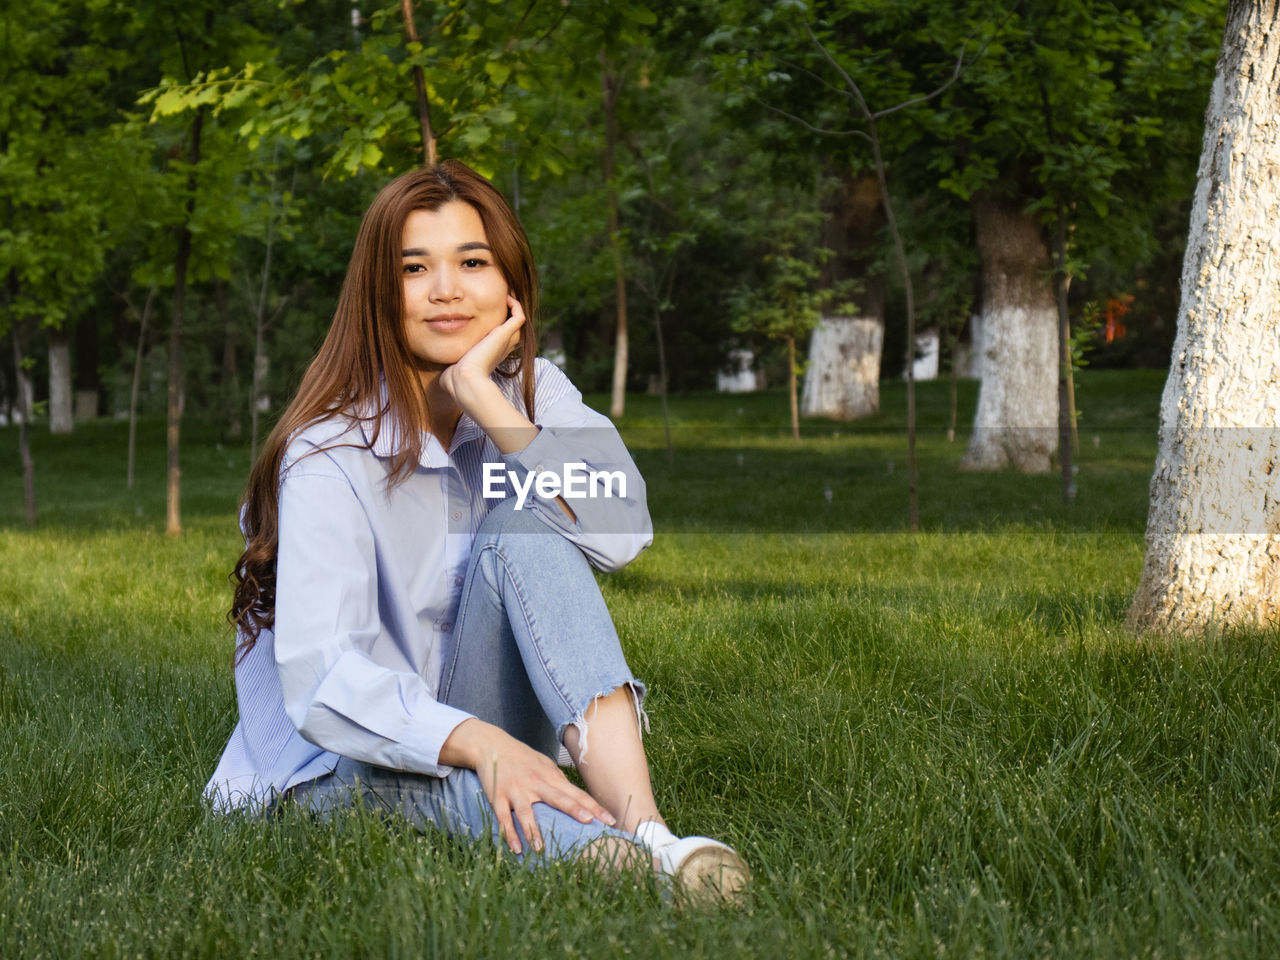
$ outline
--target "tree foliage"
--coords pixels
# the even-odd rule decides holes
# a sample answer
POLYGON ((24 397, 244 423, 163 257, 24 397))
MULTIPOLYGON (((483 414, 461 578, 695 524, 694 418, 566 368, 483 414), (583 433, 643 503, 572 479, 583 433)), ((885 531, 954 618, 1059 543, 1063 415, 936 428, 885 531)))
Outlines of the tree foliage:
MULTIPOLYGON (((542 324, 562 339, 573 376, 587 388, 603 388, 611 366, 614 283, 603 176, 602 61, 617 74, 616 229, 631 304, 629 389, 644 389, 658 371, 657 326, 666 334, 667 381, 676 389, 708 387, 733 345, 771 352, 769 333, 787 328, 800 339, 825 281, 812 277, 828 186, 872 171, 863 114, 836 67, 851 74, 870 105, 910 104, 876 121, 922 325, 960 327, 978 288, 968 197, 1001 191, 1049 223, 1064 212, 1074 304, 1137 291, 1130 327, 1137 330, 1153 309, 1140 292, 1172 289, 1224 0, 1127 4, 1104 0, 934 4, 919 0, 556 2, 442 2, 413 5, 418 43, 407 40, 401 2, 383 0, 352 20, 349 4, 273 2, 124 4, 118 0, 36 0, 10 12, 2 27, 0 267, 7 279, 0 328, 21 316, 35 327, 89 325, 102 345, 103 382, 119 396, 135 358, 137 309, 151 289, 172 286, 176 232, 187 225, 191 246, 186 398, 191 410, 249 404, 247 358, 259 301, 265 307, 270 403, 284 399, 327 324, 361 210, 386 178, 424 159, 412 72, 421 67, 441 153, 475 165, 513 198, 533 240, 544 284, 542 324), (202 109, 207 120, 197 169, 184 160, 193 116, 202 109), (265 295, 262 280, 268 230, 275 239, 265 295), (794 307, 785 317, 775 307, 784 292, 794 307)), ((904 341, 886 242, 855 279, 888 284, 885 374, 897 376, 904 341)), ((168 348, 155 347, 144 361, 142 408, 155 411, 154 375, 168 348)))

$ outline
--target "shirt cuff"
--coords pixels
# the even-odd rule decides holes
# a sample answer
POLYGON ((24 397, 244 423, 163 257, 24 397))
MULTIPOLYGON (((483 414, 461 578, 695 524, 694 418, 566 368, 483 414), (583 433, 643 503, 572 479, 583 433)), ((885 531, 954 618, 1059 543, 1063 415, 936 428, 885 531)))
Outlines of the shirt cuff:
POLYGON ((443 778, 452 773, 456 767, 439 762, 439 754, 445 742, 459 724, 468 719, 472 719, 474 715, 437 701, 432 708, 429 722, 416 724, 414 730, 405 732, 406 736, 397 746, 396 768, 443 778))
MULTIPOLYGON (((563 477, 566 465, 583 463, 582 457, 574 454, 570 447, 557 437, 552 429, 540 427, 537 436, 523 449, 514 453, 502 455, 507 470, 520 487, 524 488, 529 473, 554 472, 563 477)), ((537 496, 536 483, 528 488, 530 497, 537 496)), ((577 524, 564 517, 567 528, 576 528, 577 524)), ((554 502, 554 497, 545 502, 554 502)))

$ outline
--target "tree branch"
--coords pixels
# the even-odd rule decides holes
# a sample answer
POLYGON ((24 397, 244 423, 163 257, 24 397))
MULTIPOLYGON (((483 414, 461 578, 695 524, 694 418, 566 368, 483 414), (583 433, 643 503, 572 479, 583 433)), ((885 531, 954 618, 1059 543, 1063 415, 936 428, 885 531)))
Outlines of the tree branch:
MULTIPOLYGON (((934 99, 959 80, 965 64, 965 50, 972 37, 966 38, 961 45, 952 76, 932 92, 875 112, 870 111, 857 85, 829 52, 813 32, 808 22, 804 21, 804 27, 812 42, 823 56, 840 74, 858 100, 866 116, 871 119, 878 119, 903 109, 934 99)), ((1020 2, 1011 8, 979 50, 974 59, 979 60, 990 44, 1002 31, 1005 24, 1021 5, 1020 2)))
POLYGON ((806 32, 813 43, 826 60, 831 64, 842 77, 857 100, 865 116, 869 119, 874 119, 874 115, 868 106, 859 87, 849 74, 834 58, 813 32, 807 20, 802 22, 806 32))
POLYGON ((941 94, 958 80, 962 72, 964 61, 964 51, 965 45, 962 45, 952 76, 945 82, 931 93, 898 104, 892 107, 875 112, 874 117, 878 119, 902 109, 931 100, 941 94))
POLYGON ((852 97, 850 91, 836 86, 827 81, 819 74, 803 66, 781 58, 779 62, 792 69, 798 70, 808 75, 833 92, 845 97, 852 97))
POLYGON ((839 131, 816 127, 803 119, 768 103, 752 94, 752 98, 762 106, 771 111, 796 122, 812 131, 820 134, 840 136, 858 136, 870 142, 870 138, 864 131, 854 130, 839 131))
POLYGON ((563 11, 558 19, 549 28, 536 38, 531 45, 531 49, 537 47, 558 28, 567 16, 569 11, 569 6, 566 4, 563 11))
POLYGON ((277 306, 270 317, 265 319, 263 325, 264 330, 270 329, 279 318, 292 299, 292 293, 287 293, 282 296, 277 306))
POLYGON ((514 28, 511 36, 504 48, 503 53, 509 53, 515 43, 526 20, 539 0, 531 0, 514 28))

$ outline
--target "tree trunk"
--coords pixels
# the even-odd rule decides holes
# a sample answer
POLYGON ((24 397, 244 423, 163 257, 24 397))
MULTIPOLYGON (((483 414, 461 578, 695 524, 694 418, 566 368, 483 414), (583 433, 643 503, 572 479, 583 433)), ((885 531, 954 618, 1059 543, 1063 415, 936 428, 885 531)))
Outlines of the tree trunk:
POLYGON ((809 361, 804 380, 802 410, 806 416, 822 416, 850 420, 879 412, 879 376, 884 330, 882 318, 862 317, 824 317, 813 332, 809 347, 809 361))
POLYGON ((215 305, 224 319, 224 335, 220 385, 223 398, 227 435, 232 438, 239 438, 243 432, 242 409, 240 405, 240 384, 238 372, 237 339, 237 329, 240 319, 236 311, 229 309, 226 293, 226 285, 218 280, 214 286, 215 305))
POLYGON ((788 357, 788 380, 791 424, 793 439, 799 441, 800 437, 799 426, 799 413, 797 397, 797 374, 795 340, 791 335, 786 338, 788 357))
POLYGON ((908 526, 911 531, 919 530, 917 438, 915 375, 914 373, 916 328, 913 284, 901 234, 898 228, 887 183, 887 176, 874 116, 860 99, 867 122, 879 189, 888 228, 893 241, 895 255, 904 289, 906 312, 906 381, 908 504, 908 526))
POLYGON ((73 429, 73 404, 72 371, 69 336, 62 330, 49 330, 49 429, 52 434, 70 434, 73 429))
MULTIPOLYGON (((424 153, 424 165, 429 168, 437 164, 437 144, 432 129, 429 103, 426 92, 423 67, 415 65, 413 69, 420 128, 424 153)), ((411 0, 402 0, 402 12, 407 39, 411 43, 419 43, 413 12, 411 0)))
POLYGON ((135 468, 137 407, 142 371, 143 359, 145 354, 149 319, 158 288, 155 284, 150 289, 140 319, 140 326, 135 354, 133 375, 131 385, 128 416, 129 426, 127 456, 127 489, 133 489, 135 468))
POLYGON ((859 286, 852 296, 856 311, 853 317, 824 316, 811 337, 801 410, 806 414, 849 420, 879 412, 879 379, 884 330, 884 295, 882 279, 873 273, 880 231, 886 222, 877 177, 865 176, 855 179, 845 179, 824 202, 824 210, 829 214, 822 227, 822 243, 833 255, 822 265, 821 287, 831 289, 849 281, 857 281, 859 286))
POLYGON ((949 325, 948 360, 949 373, 947 442, 952 443, 955 439, 957 421, 958 399, 958 385, 960 362, 959 345, 960 327, 949 325))
POLYGON ((1275 29, 1279 0, 1232 0, 1206 117, 1206 127, 1181 282, 1181 300, 1171 368, 1162 399, 1159 450, 1151 486, 1144 569, 1128 618, 1131 628, 1191 632, 1222 624, 1262 624, 1280 622, 1280 341, 1280 240, 1275 227, 1280 220, 1280 30, 1275 29))
POLYGON ((619 231, 618 199, 615 179, 614 158, 618 136, 616 106, 618 90, 618 79, 604 51, 601 51, 602 73, 602 90, 606 132, 603 162, 607 208, 607 227, 614 265, 616 309, 615 354, 610 412, 612 418, 620 418, 625 412, 625 394, 628 363, 627 299, 625 275, 619 231))
POLYGON ((250 462, 256 461, 258 455, 260 414, 261 410, 269 404, 263 393, 269 373, 269 359, 265 351, 265 344, 262 325, 258 323, 255 334, 255 345, 251 384, 250 421, 251 428, 250 447, 250 462))
POLYGON ((1049 272, 1049 257, 1037 218, 1022 211, 1019 204, 986 195, 975 196, 973 206, 983 274, 982 331, 982 375, 972 437, 962 467, 973 470, 992 470, 1010 467, 1029 473, 1048 472, 1054 448, 1058 408, 1058 319, 1054 291, 1049 272))
POLYGON ((668 401, 668 379, 665 354, 665 348, 661 317, 662 310, 660 303, 654 302, 653 315, 659 363, 659 378, 660 396, 663 414, 664 430, 668 464, 674 463, 674 453, 671 435, 668 401))
POLYGON ((77 421, 95 419, 98 415, 102 392, 101 378, 99 372, 99 353, 100 325, 95 317, 84 317, 76 328, 75 355, 75 394, 74 417, 77 421))
POLYGON ((185 315, 185 287, 192 240, 190 225, 196 202, 197 170, 200 154, 200 143, 205 111, 201 106, 193 119, 188 161, 192 165, 188 180, 184 223, 178 232, 175 256, 173 314, 171 320, 168 363, 166 507, 166 535, 175 536, 181 534, 180 493, 181 480, 180 461, 180 434, 182 411, 182 334, 185 315))
MULTIPOLYGON (((34 463, 30 447, 29 424, 31 416, 31 406, 27 389, 25 372, 22 365, 22 353, 16 321, 11 330, 14 369, 14 398, 13 408, 19 423, 18 435, 20 460, 22 465, 25 521, 28 527, 36 527, 37 515, 34 482, 34 463)), ((9 281, 12 301, 13 275, 11 271, 9 281)))
POLYGON ((1059 202, 1054 234, 1054 290, 1058 321, 1059 358, 1058 411, 1058 445, 1061 473, 1061 494, 1064 502, 1074 501, 1077 492, 1073 459, 1074 447, 1072 441, 1072 415, 1074 408, 1074 388, 1068 296, 1069 277, 1067 272, 1066 249, 1066 216, 1064 206, 1059 202))

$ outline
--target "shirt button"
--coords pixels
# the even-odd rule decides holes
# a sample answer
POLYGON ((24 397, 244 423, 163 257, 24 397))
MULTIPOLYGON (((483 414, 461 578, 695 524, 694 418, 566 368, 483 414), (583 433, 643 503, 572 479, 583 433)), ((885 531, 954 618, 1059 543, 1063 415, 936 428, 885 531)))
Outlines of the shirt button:
POLYGON ((454 586, 462 586, 464 582, 464 578, 460 576, 456 576, 454 579, 454 586))
POLYGON ((447 632, 451 631, 453 624, 447 621, 443 622, 439 625, 442 632, 447 632))
POLYGON ((454 510, 451 514, 451 518, 455 521, 461 520, 462 514, 460 510, 454 510))

